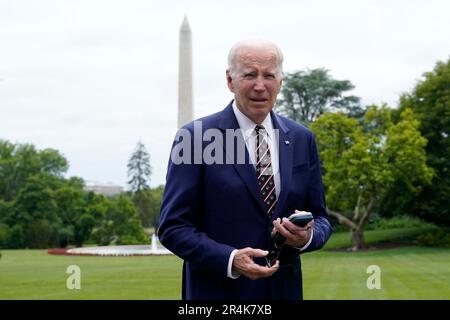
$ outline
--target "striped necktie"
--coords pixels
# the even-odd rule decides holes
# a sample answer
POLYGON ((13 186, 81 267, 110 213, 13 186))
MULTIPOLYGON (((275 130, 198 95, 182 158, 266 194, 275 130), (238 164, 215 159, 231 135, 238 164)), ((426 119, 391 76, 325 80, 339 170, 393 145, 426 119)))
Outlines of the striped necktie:
POLYGON ((261 192, 262 198, 268 209, 267 212, 269 216, 272 216, 277 201, 275 189, 274 176, 271 160, 271 157, 268 143, 266 138, 267 134, 265 128, 260 125, 255 126, 256 136, 256 164, 257 180, 259 188, 261 192))

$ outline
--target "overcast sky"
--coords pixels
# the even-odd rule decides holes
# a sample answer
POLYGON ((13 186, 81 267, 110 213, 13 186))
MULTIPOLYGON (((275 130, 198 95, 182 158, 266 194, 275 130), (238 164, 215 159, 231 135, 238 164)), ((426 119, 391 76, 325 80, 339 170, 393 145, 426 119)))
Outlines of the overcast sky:
POLYGON ((225 81, 226 58, 229 48, 238 40, 252 38, 269 39, 279 44, 285 55, 284 71, 289 72, 306 68, 326 67, 335 79, 349 79, 355 86, 352 94, 360 96, 364 104, 385 102, 395 108, 400 94, 411 89, 424 72, 431 71, 437 60, 446 60, 450 54, 450 0, 325 1, 275 1, 251 0, 204 1, 94 0, 0 0, 0 138, 16 143, 34 143, 38 149, 57 148, 70 162, 69 176, 79 176, 89 181, 126 185, 126 163, 140 139, 150 152, 153 171, 151 186, 163 184, 171 143, 176 131, 178 54, 179 29, 185 13, 188 17, 193 34, 194 114, 199 117, 221 110, 232 98, 225 81))

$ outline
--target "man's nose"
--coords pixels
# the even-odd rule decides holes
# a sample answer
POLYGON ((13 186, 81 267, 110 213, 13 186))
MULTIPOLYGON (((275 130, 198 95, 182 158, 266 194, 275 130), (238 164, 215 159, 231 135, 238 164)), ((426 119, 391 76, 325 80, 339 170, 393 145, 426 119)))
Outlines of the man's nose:
POLYGON ((255 79, 254 90, 257 91, 265 91, 266 88, 264 83, 264 79, 262 77, 258 77, 255 79))

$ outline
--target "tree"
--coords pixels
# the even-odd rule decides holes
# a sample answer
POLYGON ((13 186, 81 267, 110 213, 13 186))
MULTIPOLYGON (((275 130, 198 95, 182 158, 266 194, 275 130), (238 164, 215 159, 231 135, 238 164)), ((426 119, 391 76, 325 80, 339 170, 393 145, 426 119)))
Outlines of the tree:
POLYGON ((437 62, 433 71, 425 73, 423 78, 416 85, 412 92, 402 95, 397 115, 409 108, 414 111, 420 121, 420 130, 422 134, 428 141, 426 148, 427 158, 427 163, 435 172, 432 184, 424 187, 422 192, 416 197, 412 197, 399 204, 394 197, 388 198, 382 211, 408 211, 429 221, 450 225, 450 103, 450 58, 445 62, 437 62))
POLYGON ((281 90, 281 97, 278 101, 276 108, 279 112, 296 121, 307 125, 326 112, 342 111, 347 113, 353 117, 359 117, 363 115, 363 110, 359 105, 360 98, 350 95, 344 95, 345 92, 355 88, 349 80, 336 80, 331 77, 326 69, 317 69, 293 72, 286 75, 283 80, 284 84, 281 90))
POLYGON ((5 224, 0 223, 0 248, 7 248, 10 240, 11 232, 9 226, 5 224))
POLYGON ((146 189, 144 190, 138 191, 131 195, 133 202, 137 209, 139 218, 142 224, 145 228, 152 226, 152 217, 153 203, 154 201, 151 189, 146 189))
POLYGON ((107 211, 104 218, 101 222, 100 227, 95 232, 94 236, 99 244, 103 245, 107 245, 112 243, 117 244, 139 244, 148 243, 149 241, 145 235, 144 231, 139 219, 135 206, 126 195, 121 195, 116 198, 108 199, 107 202, 107 211))
POLYGON ((90 239, 91 233, 97 222, 94 216, 89 213, 89 207, 85 200, 84 194, 85 192, 78 186, 72 186, 68 185, 56 191, 56 195, 55 196, 58 207, 59 215, 65 228, 60 229, 60 239, 62 244, 73 242, 76 246, 81 247, 83 243, 90 239))
POLYGON ((25 237, 22 225, 16 224, 11 228, 11 230, 9 242, 9 248, 15 249, 22 248, 24 247, 25 243, 25 237))
POLYGON ((96 219, 90 214, 88 213, 84 213, 77 217, 77 218, 75 222, 74 229, 74 241, 77 246, 82 246, 83 243, 90 239, 91 235, 92 232, 97 223, 96 219))
POLYGON ((32 221, 27 225, 25 237, 26 237, 26 246, 29 248, 37 248, 44 249, 56 244, 57 238, 56 234, 57 230, 51 222, 46 219, 38 219, 32 221))
POLYGON ((20 191, 15 200, 16 203, 15 214, 13 221, 23 226, 25 234, 25 246, 32 248, 44 248, 57 244, 57 231, 62 220, 58 217, 57 206, 55 199, 55 193, 51 187, 52 179, 44 174, 38 174, 32 176, 27 179, 24 186, 20 191))
POLYGON ((127 166, 128 168, 128 175, 129 179, 128 183, 132 192, 136 192, 144 190, 149 188, 150 177, 152 172, 152 169, 150 163, 150 157, 144 146, 143 142, 138 142, 135 150, 130 158, 127 166))
POLYGON ((42 248, 57 245, 65 246, 74 241, 80 244, 88 237, 89 230, 92 226, 92 220, 84 216, 87 205, 84 200, 83 181, 79 178, 73 177, 67 180, 63 176, 68 168, 68 161, 56 150, 51 149, 37 150, 32 144, 14 144, 0 139, 0 222, 8 225, 10 229, 8 247, 19 248, 24 246, 42 248))
POLYGON ((157 229, 159 225, 160 210, 161 206, 162 198, 164 190, 164 186, 163 185, 159 185, 158 187, 151 189, 152 201, 152 205, 150 217, 151 225, 155 227, 155 229, 157 229))
POLYGON ((364 246, 364 226, 373 211, 393 188, 395 181, 401 181, 411 193, 418 193, 421 187, 431 182, 432 170, 427 167, 425 150, 426 140, 420 133, 418 129, 420 124, 410 109, 406 109, 401 115, 397 124, 391 121, 390 112, 386 106, 379 107, 373 106, 366 111, 364 125, 342 113, 326 113, 311 124, 311 130, 316 134, 319 151, 324 173, 324 183, 327 195, 328 213, 350 228, 352 235, 352 249, 357 250, 364 246))
POLYGON ((129 184, 132 194, 133 201, 137 208, 142 225, 147 227, 151 225, 150 218, 151 214, 152 198, 149 192, 150 188, 149 185, 152 169, 150 163, 150 157, 142 142, 138 142, 137 146, 128 163, 128 170, 129 184))
POLYGON ((62 175, 68 170, 68 162, 58 151, 51 149, 46 149, 39 151, 31 144, 12 144, 7 141, 0 140, 0 194, 4 200, 9 201, 13 199, 18 193, 20 189, 24 186, 28 178, 35 175, 42 174, 49 178, 53 179, 53 187, 58 181, 60 182, 63 180, 62 175))

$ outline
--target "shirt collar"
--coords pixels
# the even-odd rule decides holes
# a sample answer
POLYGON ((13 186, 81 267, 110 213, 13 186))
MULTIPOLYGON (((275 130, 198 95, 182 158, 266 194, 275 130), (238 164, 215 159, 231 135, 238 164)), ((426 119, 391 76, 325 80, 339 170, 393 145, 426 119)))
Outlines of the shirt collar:
MULTIPOLYGON (((232 106, 240 128, 242 132, 246 141, 251 135, 256 135, 255 128, 256 124, 243 113, 238 108, 234 100, 232 106)), ((261 124, 265 129, 269 137, 272 138, 273 134, 273 126, 271 117, 269 113, 261 124)))

